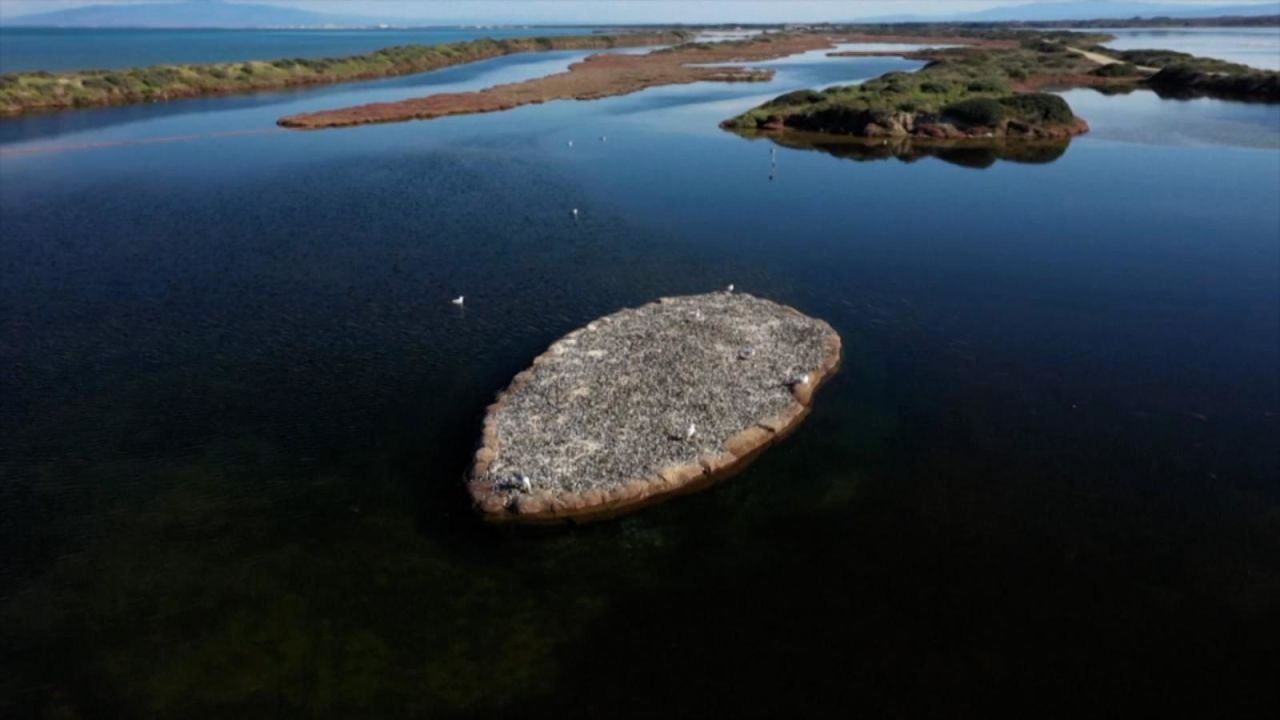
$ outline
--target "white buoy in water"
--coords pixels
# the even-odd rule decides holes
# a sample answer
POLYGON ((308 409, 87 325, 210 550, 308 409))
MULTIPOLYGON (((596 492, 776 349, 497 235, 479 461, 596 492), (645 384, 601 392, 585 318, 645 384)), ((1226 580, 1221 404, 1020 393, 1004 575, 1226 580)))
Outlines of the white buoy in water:
POLYGON ((577 208, 573 208, 571 212, 573 217, 577 219, 579 215, 579 211, 577 208))
POLYGON ((573 147, 573 143, 574 144, 572 140, 570 140, 567 142, 567 146, 569 147, 573 147))
POLYGON ((464 296, 459 296, 451 300, 451 303, 460 306, 464 304, 464 296))

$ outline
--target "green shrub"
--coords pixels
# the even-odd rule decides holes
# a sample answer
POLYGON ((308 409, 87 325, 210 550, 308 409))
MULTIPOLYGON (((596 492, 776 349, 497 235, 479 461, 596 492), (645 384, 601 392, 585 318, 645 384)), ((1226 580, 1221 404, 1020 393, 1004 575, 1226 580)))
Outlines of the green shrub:
POLYGON ((995 127, 1005 118, 1006 108, 1002 102, 989 98, 972 98, 954 103, 943 108, 942 118, 960 127, 995 127))
POLYGON ((999 103, 1020 119, 1030 123, 1064 123, 1071 122, 1075 117, 1070 107, 1064 99, 1056 95, 1045 93, 1029 93, 1013 95, 1000 99, 999 103))
POLYGON ((1002 80, 994 78, 986 78, 972 81, 967 86, 967 90, 971 92, 1006 92, 1009 90, 1008 83, 1002 80))
POLYGON ((1118 62, 1098 67, 1089 73, 1092 75, 1102 77, 1130 77, 1141 73, 1136 66, 1126 62, 1118 62))
POLYGON ((951 83, 934 81, 928 81, 920 84, 920 90, 923 92, 933 94, 945 94, 949 92, 951 88, 951 83))
POLYGON ((822 93, 809 89, 803 89, 787 93, 765 103, 765 107, 786 107, 806 105, 823 101, 825 97, 822 93))

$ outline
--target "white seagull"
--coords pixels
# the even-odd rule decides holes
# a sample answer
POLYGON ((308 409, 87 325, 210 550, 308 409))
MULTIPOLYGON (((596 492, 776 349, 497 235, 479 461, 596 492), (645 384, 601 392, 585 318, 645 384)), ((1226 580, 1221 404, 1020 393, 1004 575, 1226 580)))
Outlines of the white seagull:
POLYGON ((527 493, 531 492, 532 488, 531 486, 531 482, 528 476, 521 474, 518 479, 524 492, 527 493))
POLYGON ((571 212, 573 217, 577 219, 579 215, 579 211, 577 208, 573 208, 571 212))
POLYGON ((686 441, 691 440, 696 433, 696 427, 694 423, 690 423, 687 429, 685 439, 686 441))
POLYGON ((606 136, 603 135, 599 137, 601 142, 605 142, 607 140, 606 136))
POLYGON ((726 291, 728 293, 733 293, 735 288, 735 285, 731 283, 727 286, 726 291))
POLYGON ((464 304, 464 296, 459 296, 451 300, 452 304, 460 306, 464 304))
POLYGON ((569 147, 573 147, 573 143, 574 144, 572 140, 570 140, 567 142, 567 146, 569 147))

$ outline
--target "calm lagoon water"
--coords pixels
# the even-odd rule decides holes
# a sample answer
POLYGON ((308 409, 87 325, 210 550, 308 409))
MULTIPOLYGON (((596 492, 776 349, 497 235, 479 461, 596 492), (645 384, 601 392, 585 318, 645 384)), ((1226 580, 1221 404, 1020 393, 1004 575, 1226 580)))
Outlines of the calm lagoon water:
POLYGON ((1274 107, 1073 92, 1067 97, 1096 128, 1049 162, 856 161, 822 152, 781 148, 771 178, 768 142, 720 132, 715 123, 778 93, 915 67, 896 58, 783 61, 771 84, 691 84, 587 103, 558 102, 490 115, 307 133, 273 129, 278 115, 433 89, 481 87, 572 61, 569 54, 509 58, 387 82, 0 122, 0 710, 5 717, 144 717, 759 716, 976 714, 1011 709, 1030 716, 1265 715, 1275 704, 1280 605, 1280 117, 1274 107), (801 431, 717 488, 608 523, 536 530, 482 526, 468 510, 461 483, 486 403, 551 340, 599 315, 668 294, 705 291, 731 283, 829 320, 845 338, 846 360, 801 431), (1153 120, 1176 115, 1177 136, 1153 120))
POLYGON ((1265 69, 1280 70, 1280 27, 1240 27, 1236 28, 1132 28, 1106 29, 1101 31, 1115 35, 1116 39, 1104 45, 1120 50, 1160 48, 1174 50, 1204 57, 1212 57, 1265 69))
POLYGON ((326 57, 361 54, 396 45, 449 43, 486 37, 497 38, 528 37, 591 33, 593 28, 518 27, 504 28, 341 29, 328 30, 118 29, 40 28, 0 27, 0 72, 39 70, 53 71, 100 68, 115 68, 168 63, 202 63, 302 57, 326 57))

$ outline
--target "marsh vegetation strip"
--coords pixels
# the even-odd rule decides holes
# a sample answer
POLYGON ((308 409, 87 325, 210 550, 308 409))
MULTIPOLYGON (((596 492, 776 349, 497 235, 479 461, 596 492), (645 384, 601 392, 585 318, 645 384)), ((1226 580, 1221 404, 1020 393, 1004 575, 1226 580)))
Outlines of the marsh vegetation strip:
MULTIPOLYGON (((891 73, 863 84, 791 91, 724 122, 726 128, 742 131, 798 131, 869 138, 911 136, 922 140, 988 140, 1065 138, 1088 131, 1088 126, 1061 97, 1036 91, 1047 88, 1094 87, 1113 92, 1128 92, 1145 86, 1167 94, 1190 96, 1202 94, 1253 101, 1280 102, 1280 73, 1261 71, 1209 58, 1198 58, 1171 51, 1127 51, 1110 55, 1102 48, 1083 49, 1066 43, 1098 39, 1092 36, 1027 31, 1016 45, 996 44, 983 47, 930 48, 900 53, 905 57, 930 61, 916 73, 891 73)), ((861 53, 841 52, 837 56, 857 55, 861 53)))
POLYGON ((560 36, 530 38, 482 39, 437 45, 411 45, 384 48, 364 55, 333 58, 292 58, 203 65, 163 65, 117 70, 91 70, 54 73, 39 71, 0 74, 0 115, 19 115, 27 112, 152 102, 211 95, 222 95, 406 75, 517 53, 569 49, 597 49, 680 43, 689 36, 681 31, 662 32, 635 32, 612 35, 560 36))

